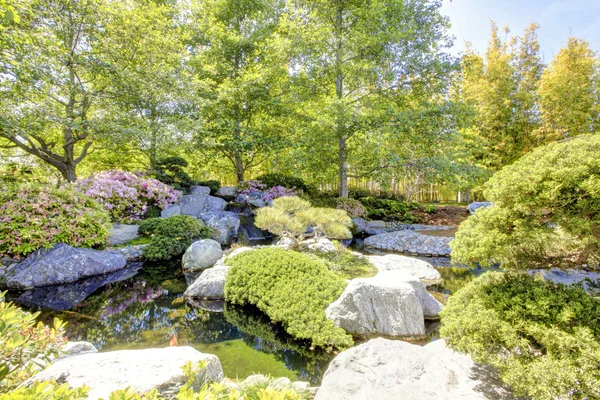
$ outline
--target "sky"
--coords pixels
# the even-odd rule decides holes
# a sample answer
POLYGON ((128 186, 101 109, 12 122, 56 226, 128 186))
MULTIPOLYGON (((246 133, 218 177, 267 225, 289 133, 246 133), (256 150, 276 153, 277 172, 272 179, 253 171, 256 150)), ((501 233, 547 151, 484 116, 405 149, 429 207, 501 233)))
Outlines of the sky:
POLYGON ((453 53, 458 54, 465 50, 465 42, 469 41, 473 43, 474 47, 481 52, 485 51, 490 30, 490 20, 494 20, 500 29, 508 25, 510 29, 510 35, 521 36, 528 25, 535 21, 539 26, 538 36, 543 57, 546 63, 550 62, 553 57, 565 44, 570 35, 588 40, 593 51, 600 52, 600 0, 451 0, 443 0, 442 13, 449 16, 452 24, 451 33, 455 38, 453 53))

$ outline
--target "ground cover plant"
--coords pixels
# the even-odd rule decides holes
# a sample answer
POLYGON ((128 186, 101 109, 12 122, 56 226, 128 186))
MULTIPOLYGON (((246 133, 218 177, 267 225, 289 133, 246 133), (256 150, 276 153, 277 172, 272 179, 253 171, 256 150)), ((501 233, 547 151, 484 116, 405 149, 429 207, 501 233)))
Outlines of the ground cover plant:
POLYGON ((253 305, 270 317, 273 322, 281 323, 286 332, 298 339, 307 339, 315 346, 342 349, 352 345, 352 338, 325 317, 325 308, 340 296, 345 286, 344 280, 331 271, 326 264, 312 257, 298 252, 276 248, 266 248, 240 254, 228 260, 231 266, 225 286, 225 299, 236 306, 253 305))
POLYGON ((108 236, 110 225, 109 216, 102 206, 91 198, 77 192, 68 186, 58 188, 48 185, 36 185, 32 184, 14 185, 0 184, 0 255, 15 257, 24 256, 38 249, 51 247, 57 243, 65 243, 70 245, 90 247, 104 244, 108 236))
POLYGON ((366 207, 367 215, 370 219, 379 219, 410 223, 416 222, 416 217, 410 212, 419 208, 418 203, 395 200, 370 197, 363 197, 358 200, 366 207))
POLYGON ((451 296, 441 314, 443 324, 440 332, 450 347, 458 351, 469 353, 475 361, 492 365, 497 368, 503 380, 513 387, 516 394, 536 400, 573 399, 591 399, 600 398, 600 308, 600 298, 586 293, 581 286, 567 286, 538 279, 523 273, 488 272, 451 296))

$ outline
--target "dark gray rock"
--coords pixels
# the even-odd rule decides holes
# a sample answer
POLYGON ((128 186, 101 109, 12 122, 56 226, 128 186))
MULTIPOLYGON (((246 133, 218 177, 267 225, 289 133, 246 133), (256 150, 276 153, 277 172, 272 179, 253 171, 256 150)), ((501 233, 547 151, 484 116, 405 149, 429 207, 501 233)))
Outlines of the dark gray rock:
POLYGON ((109 238, 109 245, 118 245, 123 244, 139 237, 138 231, 139 229, 139 225, 118 224, 114 224, 111 228, 109 238))
POLYGON ((197 217, 205 210, 206 206, 206 202, 208 195, 200 194, 191 194, 182 196, 179 201, 180 211, 181 214, 190 216, 197 217))
POLYGON ((221 198, 212 196, 209 196, 206 198, 205 211, 224 211, 227 205, 227 202, 221 198))
POLYGON ((200 195, 209 196, 211 191, 212 190, 208 187, 204 186, 191 186, 189 190, 189 193, 193 195, 200 195))
POLYGON ((487 208, 493 206, 493 203, 491 202, 472 202, 474 203, 470 203, 467 207, 469 211, 470 214, 473 215, 477 209, 482 208, 487 208))
POLYGON ((367 221, 366 221, 362 218, 353 218, 352 221, 353 226, 353 230, 356 235, 361 235, 366 233, 369 228, 367 221))
POLYGON ((387 226, 385 221, 378 220, 374 220, 372 221, 368 221, 366 222, 367 226, 365 232, 369 235, 375 235, 388 232, 387 231, 387 226))
POLYGON ((220 188, 219 189, 215 195, 223 198, 226 200, 231 201, 235 199, 238 195, 238 191, 236 187, 234 186, 225 186, 220 188))
POLYGON ((222 245, 229 244, 237 237, 240 224, 240 218, 236 213, 223 211, 216 211, 214 212, 209 212, 201 213, 199 217, 204 221, 206 225, 214 230, 213 238, 222 245))
POLYGON ((8 288, 24 290, 39 287, 75 282, 83 278, 111 273, 125 268, 127 262, 125 256, 117 251, 103 251, 81 248, 74 248, 65 244, 57 244, 53 248, 38 250, 31 254, 24 260, 9 270, 6 276, 6 284, 8 288))

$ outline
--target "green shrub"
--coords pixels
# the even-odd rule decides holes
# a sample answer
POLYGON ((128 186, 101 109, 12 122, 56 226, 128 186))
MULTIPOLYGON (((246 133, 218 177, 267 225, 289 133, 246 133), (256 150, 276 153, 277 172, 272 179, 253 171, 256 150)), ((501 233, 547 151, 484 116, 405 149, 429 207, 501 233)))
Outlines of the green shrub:
POLYGON ((324 208, 312 207, 310 202, 295 196, 279 197, 274 200, 272 207, 265 207, 258 210, 255 223, 258 228, 266 230, 276 235, 291 238, 297 241, 305 238, 309 236, 306 232, 312 227, 311 236, 318 236, 322 234, 330 238, 347 239, 352 237, 350 230, 352 223, 346 212, 342 210, 324 208))
POLYGON ((281 186, 286 188, 302 190, 302 191, 306 192, 309 190, 309 186, 305 183, 303 179, 293 176, 277 173, 269 173, 267 174, 263 174, 255 179, 259 181, 265 185, 267 189, 271 188, 275 186, 281 186))
POLYGON ((519 268, 563 266, 585 263, 596 266, 600 261, 600 135, 583 135, 562 143, 554 143, 536 149, 494 175, 485 185, 485 198, 494 203, 493 207, 479 210, 461 225, 452 244, 452 259, 460 263, 471 264, 478 262, 485 266, 494 262, 502 264, 504 268, 519 268))
POLYGON ((367 210, 360 201, 354 199, 348 198, 336 198, 335 208, 340 209, 346 211, 351 218, 363 218, 367 216, 367 210))
POLYGON ((401 222, 412 223, 416 221, 416 219, 410 211, 418 208, 418 203, 384 199, 382 199, 371 197, 360 198, 360 202, 367 208, 367 216, 372 219, 392 220, 401 222))
POLYGON ((342 329, 335 326, 325 315, 325 308, 340 296, 345 286, 344 281, 329 270, 325 264, 305 254, 276 248, 266 248, 240 254, 229 260, 231 267, 225 286, 225 297, 228 302, 242 306, 248 304, 255 306, 269 316, 273 322, 279 322, 290 335, 296 338, 310 340, 314 346, 342 348, 350 347, 352 340, 342 329))
POLYGON ((426 213, 431 214, 435 213, 437 209, 435 205, 430 204, 423 206, 423 211, 426 213))
POLYGON ((168 260, 183 254, 188 247, 196 240, 212 237, 213 231, 209 228, 200 224, 198 220, 190 216, 182 215, 165 218, 154 218, 143 221, 139 228, 139 233, 143 235, 151 237, 151 242, 147 246, 143 248, 143 255, 148 261, 168 260))
POLYGON ((345 279, 352 279, 366 277, 371 277, 377 275, 377 269, 366 257, 354 254, 346 249, 342 246, 338 244, 337 251, 325 252, 318 251, 314 252, 307 252, 311 255, 320 259, 327 265, 329 269, 345 279))
POLYGON ((8 393, 0 394, 0 400, 81 400, 88 399, 88 393, 89 389, 85 386, 81 388, 71 388, 69 383, 59 384, 54 381, 37 382, 37 381, 28 387, 20 387, 8 393))
POLYGON ((40 248, 48 248, 57 243, 64 243, 75 246, 92 246, 104 244, 108 236, 110 225, 109 217, 105 210, 94 200, 73 190, 69 187, 57 188, 49 186, 27 185, 0 185, 0 256, 6 255, 14 257, 24 256, 40 248))
POLYGON ((188 166, 188 162, 184 158, 177 156, 173 156, 158 160, 154 169, 151 173, 153 177, 161 182, 169 185, 178 190, 187 192, 194 183, 193 179, 185 172, 184 168, 188 166))
POLYGON ((600 397, 600 298, 590 296, 579 286, 567 286, 540 280, 525 274, 495 272, 486 274, 470 283, 451 297, 441 314, 442 322, 441 334, 452 349, 470 354, 475 361, 489 364, 497 368, 503 380, 514 388, 516 394, 540 400, 563 399, 595 399, 600 397))
POLYGON ((214 180, 208 180, 206 181, 199 181, 195 182, 195 185, 205 186, 210 188, 210 193, 214 195, 219 189, 220 189, 221 185, 220 181, 214 180))

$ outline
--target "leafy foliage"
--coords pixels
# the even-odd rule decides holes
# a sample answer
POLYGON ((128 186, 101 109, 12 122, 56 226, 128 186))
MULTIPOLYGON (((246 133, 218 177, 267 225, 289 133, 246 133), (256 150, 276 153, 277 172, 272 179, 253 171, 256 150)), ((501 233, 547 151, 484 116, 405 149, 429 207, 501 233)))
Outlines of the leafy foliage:
POLYGON ((280 322, 288 333, 297 339, 309 339, 314 346, 344 348, 352 345, 352 339, 342 330, 325 317, 325 308, 340 296, 345 286, 344 281, 329 270, 325 264, 305 254, 276 248, 266 248, 240 254, 230 259, 231 268, 225 286, 225 295, 228 302, 239 305, 252 304, 264 312, 275 322, 280 322))
POLYGON ((4 394, 0 394, 0 400, 83 400, 88 398, 87 394, 89 389, 85 386, 80 388, 71 388, 68 383, 62 384, 62 385, 52 381, 39 382, 35 381, 28 387, 23 386, 4 394))
POLYGON ((525 269, 532 266, 546 267, 585 263, 596 264, 600 257, 600 173, 600 135, 583 135, 563 143, 553 143, 535 150, 494 175, 485 185, 485 197, 495 203, 493 207, 478 211, 461 225, 452 244, 452 259, 460 263, 489 265, 494 262, 501 263, 503 267, 525 269))
POLYGON ((180 191, 187 192, 194 182, 192 178, 185 172, 184 168, 188 166, 188 162, 182 157, 176 156, 172 156, 157 161, 155 168, 152 172, 152 176, 161 182, 166 184, 180 191))
POLYGON ((498 369, 503 380, 512 386, 516 393, 537 400, 551 400, 559 398, 588 399, 600 397, 600 299, 590 296, 579 286, 568 286, 546 282, 525 274, 493 272, 485 274, 451 296, 441 315, 443 324, 441 334, 453 349, 470 354, 475 361, 490 364, 498 369))
POLYGON ((155 179, 149 178, 123 171, 114 170, 100 172, 87 179, 77 181, 73 186, 80 192, 98 201, 110 214, 113 220, 117 222, 128 222, 141 219, 151 205, 164 209, 171 204, 175 203, 182 193, 155 179))
POLYGON ((360 198, 360 202, 366 207, 368 217, 372 219, 376 219, 391 220, 410 223, 415 221, 415 217, 409 212, 418 208, 418 204, 413 202, 408 202, 375 198, 370 197, 360 198))
POLYGON ((99 204, 92 199, 75 191, 68 186, 57 189, 51 186, 31 185, 0 185, 0 255, 22 256, 41 248, 48 248, 57 243, 64 243, 76 246, 91 246, 104 244, 108 235, 110 226, 108 214, 99 204))
POLYGON ((336 208, 346 211, 348 215, 352 218, 365 217, 367 216, 367 210, 361 202, 357 200, 350 198, 337 198, 336 201, 336 208))
POLYGON ((179 215, 166 218, 156 218, 144 220, 140 226, 139 233, 151 237, 151 242, 143 248, 143 257, 150 261, 168 260, 181 255, 191 245, 194 240, 203 239, 212 237, 213 231, 208 227, 201 225, 197 219, 186 215, 179 215))
POLYGON ((267 173, 269 174, 264 174, 257 177, 256 180, 261 182, 265 185, 267 189, 277 186, 280 186, 291 189, 296 189, 305 192, 309 192, 309 187, 303 179, 295 176, 292 176, 279 173, 267 173))
POLYGON ((196 185, 205 186, 210 188, 210 193, 213 194, 217 192, 221 186, 221 182, 216 180, 209 180, 205 181, 199 181, 195 182, 196 185))
POLYGON ((322 234, 329 237, 343 239, 353 237, 349 229, 352 225, 351 220, 345 211, 334 209, 312 207, 310 202, 294 196, 289 197, 281 197, 273 201, 272 207, 265 207, 258 210, 255 222, 256 226, 269 231, 277 235, 282 236, 289 237, 297 241, 306 237, 309 228, 313 230, 312 236, 318 236, 322 234))

